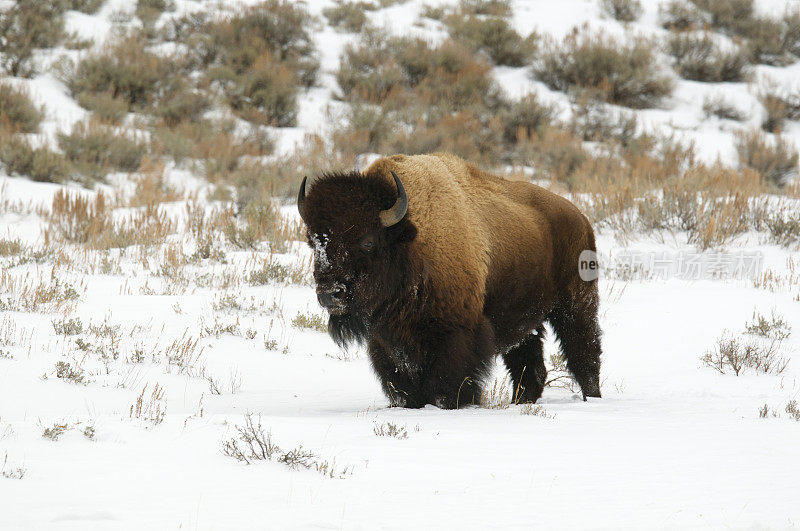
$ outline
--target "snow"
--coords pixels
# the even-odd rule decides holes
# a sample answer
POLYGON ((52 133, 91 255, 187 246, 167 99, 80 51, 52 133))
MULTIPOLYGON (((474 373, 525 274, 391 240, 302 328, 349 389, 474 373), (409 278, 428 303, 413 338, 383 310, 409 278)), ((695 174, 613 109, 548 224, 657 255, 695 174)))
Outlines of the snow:
MULTIPOLYGON (((299 242, 285 253, 228 251, 225 263, 187 265, 190 278, 212 275, 212 285, 172 291, 171 280, 157 274, 164 257, 134 250, 102 252, 65 247, 60 262, 28 263, 0 271, 0 301, 20 297, 21 287, 57 280, 70 283, 81 297, 69 308, 42 307, 38 312, 0 310, 0 472, 0 518, 0 529, 128 530, 141 529, 531 529, 666 529, 685 528, 784 529, 800 527, 797 480, 800 475, 799 424, 782 411, 788 401, 800 399, 800 364, 794 358, 782 374, 720 374, 699 361, 724 333, 739 334, 755 313, 781 315, 794 329, 780 347, 782 356, 796 358, 800 348, 800 253, 761 242, 758 234, 745 234, 728 246, 727 252, 761 253, 760 270, 742 278, 685 280, 674 276, 625 279, 603 276, 600 283, 603 338, 602 398, 584 402, 570 389, 548 388, 539 402, 543 415, 523 414, 523 407, 407 410, 389 407, 362 349, 340 350, 326 334, 291 325, 296 314, 323 315, 312 286, 275 283, 253 287, 241 279, 268 258, 285 265, 307 263, 313 251, 299 242), (332 477, 266 460, 247 466, 221 454, 222 442, 234 437, 247 412, 257 416, 283 450, 303 446, 345 473, 332 477), (157 425, 132 414, 138 396, 149 397, 156 383, 164 389, 165 420, 157 425), (70 383, 54 374, 59 360, 84 368, 87 385, 70 383), (170 362, 164 352, 174 341, 198 341, 188 359, 170 362), (85 328, 80 336, 56 335, 53 323, 77 315, 85 328), (374 428, 390 422, 407 429, 406 439, 375 436, 374 428), (85 330, 103 323, 119 327, 118 344, 85 330), (769 271, 784 280, 772 290, 756 287, 758 274, 769 271), (70 427, 57 441, 42 437, 42 431, 58 422, 70 427), (118 349, 117 360, 79 349, 76 337, 108 354, 118 349), (781 416, 758 418, 764 403, 781 416), (240 308, 222 309, 226 296, 234 297, 240 308), (209 376, 221 386, 221 395, 210 392, 209 376), (101 274, 103 259, 120 266, 101 274), (216 324, 236 332, 207 333, 216 324), (17 467, 25 470, 22 480, 12 478, 17 467), (226 286, 227 274, 240 280, 226 286)), ((734 164, 733 132, 760 123, 761 106, 746 83, 705 84, 678 80, 674 95, 660 108, 636 112, 644 128, 694 141, 701 159, 734 164), (752 114, 745 124, 703 117, 703 97, 718 92, 752 114)), ((628 27, 603 17, 595 0, 515 0, 513 24, 523 35, 535 31, 559 38, 584 21, 617 34, 659 34, 656 2, 645 2, 645 16, 628 27)), ((330 116, 341 110, 334 74, 340 54, 355 36, 328 28, 322 15, 315 41, 321 53, 321 85, 302 93, 298 127, 275 129, 278 155, 289 153, 308 133, 325 134, 330 116)), ((63 187, 0 174, 0 237, 40 248, 45 243, 40 212, 63 187)), ((42 142, 87 116, 52 73, 22 82, 46 111, 42 142)), ((604 254, 695 252, 684 234, 632 235, 626 244, 601 231, 597 246, 604 254)), ((396 34, 409 32, 435 40, 444 36, 440 23, 415 24, 425 1, 412 0, 370 13, 372 22, 396 34)), ((526 69, 500 67, 493 75, 513 98, 534 92, 569 116, 567 97, 532 79, 526 69)), ((133 0, 110 0, 93 16, 69 12, 66 28, 101 43, 109 34, 113 12, 134 10, 133 0)), ((167 181, 203 200, 208 186, 190 171, 167 166, 167 181)), ((800 71, 799 63, 784 68, 758 67, 757 72, 792 86, 800 71)), ((756 0, 758 11, 777 14, 792 3, 775 0, 756 0)), ((180 0, 175 15, 209 8, 205 3, 180 0)), ((132 190, 123 176, 115 176, 107 190, 132 190)), ((788 123, 784 135, 800 142, 800 123, 788 123)), ((549 330, 545 342, 546 358, 558 348, 549 330)), ((175 217, 184 211, 183 202, 163 206, 175 217)), ((317 15, 333 2, 308 2, 317 15)), ((498 359, 492 379, 504 380, 505 372, 498 359)), ((295 206, 284 206, 281 213, 297 220, 295 206)), ((192 246, 178 236, 173 243, 189 252, 192 246)), ((70 193, 95 194, 70 184, 70 193)))

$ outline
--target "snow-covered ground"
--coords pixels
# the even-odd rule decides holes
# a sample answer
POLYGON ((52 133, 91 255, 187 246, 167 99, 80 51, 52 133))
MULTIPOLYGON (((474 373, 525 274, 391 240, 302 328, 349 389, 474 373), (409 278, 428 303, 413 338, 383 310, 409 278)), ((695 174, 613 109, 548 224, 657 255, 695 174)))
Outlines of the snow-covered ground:
MULTIPOLYGON (((190 290, 158 272, 166 257, 65 248, 57 260, 1 268, 0 297, 0 325, 0 529, 508 529, 669 529, 684 528, 783 529, 800 527, 800 425, 784 408, 800 396, 800 252, 762 243, 755 233, 739 238, 723 252, 702 255, 707 268, 745 258, 755 267, 716 279, 707 269, 691 278, 658 269, 665 259, 674 266, 696 252, 681 233, 623 243, 601 232, 597 245, 605 257, 636 256, 635 275, 619 269, 601 277, 603 348, 603 398, 583 402, 570 388, 548 387, 535 410, 515 405, 444 412, 432 406, 419 410, 389 408, 362 350, 341 351, 323 332, 292 326, 296 315, 323 315, 310 285, 280 284, 250 285, 246 272, 259 269, 267 253, 228 251, 225 263, 187 266, 190 290), (756 314, 781 317, 794 330, 774 347, 779 357, 790 361, 782 374, 720 374, 699 359, 725 334, 751 342, 743 330, 756 314), (245 465, 222 453, 223 443, 235 437, 249 413, 284 451, 303 446, 328 473, 266 460, 245 465), (32 311, 19 311, 36 286, 75 291, 60 304, 42 302, 32 311), (69 336, 55 331, 77 317, 81 322, 81 333, 69 336), (377 436, 391 425, 406 436, 377 436), (43 437, 45 430, 64 425, 61 436, 43 437), (76 383, 63 376, 77 369, 76 383), (758 413, 767 404, 767 419, 758 413)), ((745 109, 760 105, 746 84, 705 84, 681 81, 663 109, 638 112, 646 127, 669 128, 694 140, 703 159, 734 161, 731 125, 705 119, 701 109, 704 92, 723 91, 745 109)), ((585 21, 618 32, 657 33, 657 2, 645 2, 645 16, 627 28, 601 15, 595 0, 516 0, 514 24, 519 31, 561 35, 585 21)), ((0 180, 0 236, 40 247, 44 237, 38 207, 49 204, 61 186, 1 175, 0 180)), ((333 74, 342 47, 356 37, 322 26, 316 36, 323 69, 320 86, 305 93, 297 127, 277 133, 286 149, 306 132, 324 132, 326 110, 337 87, 333 74)), ((45 136, 70 127, 84 113, 50 73, 21 81, 46 108, 45 136)), ((413 31, 435 39, 444 34, 435 24, 413 25, 425 1, 413 0, 369 13, 371 20, 397 33, 413 31)), ((112 12, 134 8, 131 0, 111 0, 94 16, 70 14, 67 28, 98 39, 109 33, 112 12)), ((566 97, 529 78, 523 69, 500 68, 495 73, 512 95, 535 91, 566 106, 566 97)), ((271 259, 300 268, 310 254, 299 242, 287 253, 271 259)), ((799 63, 769 73, 787 82, 798 79, 799 63)), ((758 9, 779 12, 790 2, 757 1, 758 9)), ((178 0, 178 13, 204 8, 204 3, 178 0)), ((198 187, 194 178, 176 169, 171 178, 198 187)), ((787 127, 788 138, 799 144, 800 126, 787 127)), ((494 376, 501 387, 506 374, 499 361, 494 376)), ((312 13, 334 2, 309 2, 312 13)), ((546 357, 558 350, 552 339, 546 345, 546 357)))

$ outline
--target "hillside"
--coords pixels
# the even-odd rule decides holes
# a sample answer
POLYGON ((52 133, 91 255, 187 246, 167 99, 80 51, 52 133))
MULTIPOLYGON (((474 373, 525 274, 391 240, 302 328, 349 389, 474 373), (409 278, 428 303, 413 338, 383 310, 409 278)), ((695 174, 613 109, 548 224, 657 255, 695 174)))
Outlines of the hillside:
POLYGON ((800 7, 791 1, 429 0, 212 2, 187 0, 4 0, 0 5, 0 476, 0 529, 373 529, 446 528, 671 529, 688 527, 782 529, 798 527, 800 291, 800 7), (481 403, 458 411, 389 408, 363 349, 340 350, 327 335, 327 317, 315 298, 308 245, 293 201, 303 175, 359 167, 379 155, 449 150, 507 177, 535 182, 575 201, 595 226, 601 260, 602 398, 583 402, 551 336, 546 341, 549 383, 537 405, 514 404, 507 374, 499 358, 481 403))

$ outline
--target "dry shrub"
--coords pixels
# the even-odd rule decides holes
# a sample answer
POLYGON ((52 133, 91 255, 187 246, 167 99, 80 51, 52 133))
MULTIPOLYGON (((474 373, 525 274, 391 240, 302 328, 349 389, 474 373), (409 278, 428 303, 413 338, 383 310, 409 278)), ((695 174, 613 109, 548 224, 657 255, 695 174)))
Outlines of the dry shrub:
POLYGON ((787 51, 787 43, 783 39, 784 25, 782 20, 763 17, 755 17, 742 27, 742 34, 748 39, 746 44, 753 62, 778 66, 784 66, 798 60, 787 51))
POLYGON ((335 5, 323 9, 322 13, 328 20, 331 26, 350 32, 360 32, 367 20, 365 10, 372 10, 377 9, 375 5, 370 3, 361 1, 357 2, 345 2, 338 0, 335 5))
POLYGON ((183 40, 190 48, 200 66, 208 70, 207 77, 218 85, 244 118, 260 123, 279 125, 293 125, 296 117, 296 85, 310 86, 315 83, 318 66, 310 30, 313 19, 303 6, 281 0, 270 0, 245 8, 231 17, 206 23, 184 36, 183 40))
POLYGON ((472 104, 481 104, 492 96, 493 85, 488 73, 491 67, 485 62, 474 58, 469 50, 461 44, 453 41, 446 41, 435 48, 422 39, 408 38, 395 38, 387 39, 376 33, 368 32, 358 46, 348 46, 336 75, 344 98, 353 101, 361 100, 372 103, 381 103, 394 108, 400 108, 420 100, 420 104, 457 110, 472 104))
POLYGON ((534 177, 538 179, 546 179, 565 184, 569 186, 575 173, 589 158, 589 154, 584 150, 581 139, 576 137, 568 131, 555 127, 547 126, 540 132, 534 132, 528 135, 525 131, 521 131, 509 157, 513 163, 523 166, 529 166, 534 168, 534 177))
POLYGON ((610 106, 595 98, 593 93, 588 92, 581 95, 573 108, 573 114, 569 124, 570 131, 586 141, 605 142, 616 142, 632 151, 636 143, 642 145, 635 147, 635 151, 646 151, 652 147, 653 142, 648 135, 638 134, 639 125, 635 114, 619 110, 613 110, 610 106))
POLYGON ((528 63, 536 47, 537 34, 532 34, 525 38, 519 35, 503 18, 491 16, 478 16, 461 12, 455 12, 446 17, 444 21, 452 38, 462 42, 475 52, 482 52, 487 54, 495 64, 510 66, 522 66, 528 63))
POLYGON ((695 5, 708 13, 712 27, 732 37, 744 38, 751 62, 780 66, 795 62, 798 56, 800 37, 800 12, 796 9, 788 9, 780 19, 755 15, 752 0, 691 0, 695 5))
POLYGON ((18 88, 6 82, 0 83, 0 126, 16 131, 24 133, 34 133, 38 131, 39 125, 44 118, 44 111, 43 107, 37 107, 31 99, 28 91, 22 87, 18 88))
POLYGON ((769 142, 765 134, 757 130, 736 132, 735 137, 735 143, 739 158, 740 164, 753 169, 763 176, 766 180, 778 186, 783 186, 787 178, 798 173, 798 151, 791 141, 780 136, 775 136, 774 142, 769 142))
POLYGON ((320 137, 311 136, 290 155, 272 161, 246 163, 226 176, 224 183, 233 190, 233 205, 223 212, 218 222, 228 241, 240 248, 255 248, 266 241, 273 250, 284 252, 289 242, 300 240, 302 224, 280 214, 278 199, 295 198, 300 181, 306 175, 312 175, 348 167, 338 155, 331 150, 320 137))
POLYGON ((92 14, 96 13, 106 0, 64 0, 65 9, 75 10, 87 14, 92 14))
POLYGON ((338 148, 351 154, 372 153, 379 152, 385 147, 388 140, 393 134, 397 126, 392 113, 377 105, 355 102, 346 108, 342 124, 333 130, 333 142, 338 148))
POLYGON ((729 371, 738 376, 748 369, 766 374, 781 375, 788 366, 789 360, 781 355, 780 347, 783 339, 769 338, 765 340, 756 340, 744 342, 737 338, 724 335, 718 340, 716 348, 705 353, 700 359, 703 364, 714 369, 723 374, 729 371))
POLYGON ((0 12, 0 65, 9 75, 16 76, 31 77, 37 72, 32 60, 34 50, 38 48, 49 48, 57 45, 64 37, 64 20, 63 16, 64 6, 59 2, 45 2, 37 0, 20 0, 4 8, 0 12))
POLYGON ((542 102, 535 92, 524 96, 519 100, 511 102, 500 110, 499 117, 502 125, 504 142, 512 145, 525 138, 529 138, 534 134, 541 135, 545 129, 554 121, 557 114, 557 109, 554 105, 542 102))
POLYGON ((771 212, 765 221, 766 228, 771 242, 787 248, 796 248, 800 243, 800 213, 794 208, 781 208, 776 211, 771 212))
POLYGON ((507 17, 513 14, 512 4, 510 0, 460 0, 459 4, 459 8, 462 12, 475 15, 483 15, 501 17, 507 17))
POLYGON ((46 146, 35 147, 26 139, 0 126, 0 159, 7 173, 26 176, 35 181, 48 182, 63 182, 69 179, 73 174, 73 169, 68 159, 60 153, 53 151, 46 146))
POLYGON ((609 164, 599 168, 597 164, 584 164, 595 168, 593 181, 577 181, 588 193, 574 198, 582 209, 597 226, 611 228, 621 239, 627 239, 633 232, 650 233, 657 231, 685 231, 690 242, 702 250, 722 247, 738 235, 750 230, 760 230, 769 215, 767 203, 759 197, 766 191, 762 178, 757 172, 747 169, 740 171, 719 166, 708 167, 687 161, 688 168, 679 162, 685 155, 678 155, 662 168, 655 159, 632 161, 628 165, 616 166, 609 164))
POLYGON ((642 37, 636 37, 630 42, 623 42, 601 30, 594 32, 585 26, 574 30, 560 42, 550 39, 545 39, 539 59, 534 65, 534 73, 551 88, 564 91, 588 89, 596 91, 608 102, 635 108, 651 107, 672 92, 673 80, 659 69, 653 42, 642 37))
POLYGON ((788 53, 792 54, 796 57, 800 57, 800 8, 787 9, 783 17, 784 26, 782 36, 784 47, 788 53))
POLYGON ((344 123, 334 134, 335 147, 348 158, 365 151, 378 152, 404 152, 410 154, 447 150, 477 162, 495 164, 502 152, 502 125, 496 115, 505 101, 490 76, 488 63, 475 58, 463 44, 453 41, 446 41, 435 47, 421 39, 401 38, 388 39, 368 31, 361 45, 347 47, 337 77, 344 97, 354 105, 344 118, 344 123))
POLYGON ((728 100, 720 93, 713 96, 708 96, 704 97, 703 110, 706 116, 716 116, 722 119, 738 121, 745 121, 747 117, 745 113, 728 100))
POLYGON ((710 16, 710 23, 712 27, 733 34, 740 32, 753 18, 753 0, 689 0, 697 7, 707 12, 710 16))
POLYGON ((428 18, 439 21, 443 21, 448 11, 445 6, 433 6, 425 4, 422 7, 420 14, 421 17, 428 18))
POLYGON ((55 236, 66 241, 74 243, 85 243, 106 231, 110 222, 110 208, 107 204, 107 200, 103 193, 98 193, 93 200, 82 194, 70 194, 63 189, 55 194, 50 211, 43 213, 50 223, 51 229, 55 231, 55 236))
POLYGON ((221 120, 204 120, 197 122, 182 122, 172 127, 163 125, 155 128, 153 142, 153 152, 171 157, 178 165, 187 160, 197 161, 200 165, 199 169, 207 179, 212 181, 225 180, 226 176, 238 168, 242 157, 262 157, 271 153, 274 146, 272 138, 261 128, 254 127, 247 132, 237 132, 236 122, 226 119, 221 120))
POLYGON ((173 0, 137 0, 135 14, 141 20, 145 28, 152 27, 164 11, 172 11, 176 8, 173 0))
POLYGON ((83 108, 91 110, 94 114, 101 122, 118 124, 127 115, 129 108, 127 101, 120 96, 116 96, 111 92, 82 92, 76 96, 78 104, 83 108))
POLYGON ((785 89, 781 89, 776 82, 770 79, 764 79, 761 84, 762 86, 759 91, 758 97, 766 111, 766 115, 761 127, 766 131, 776 133, 780 132, 786 120, 800 120, 800 91, 785 89))
POLYGON ((632 22, 640 18, 643 13, 643 9, 640 0, 601 0, 601 6, 604 12, 615 19, 624 22, 632 22))
POLYGON ((709 17, 701 11, 693 4, 687 3, 686 0, 672 0, 661 5, 659 9, 659 19, 662 27, 669 30, 683 31, 701 29, 709 21, 709 17))
MULTIPOLYGON (((243 118, 251 122, 282 127, 295 125, 297 116, 297 97, 298 89, 295 83, 295 75, 286 64, 275 60, 268 54, 264 54, 255 60, 249 70, 230 80, 231 84, 228 90, 230 105, 243 118)), ((218 82, 223 77, 217 77, 218 82)))
POLYGON ((667 42, 668 51, 675 59, 675 68, 681 77, 687 79, 708 82, 731 82, 744 80, 748 63, 748 54, 738 48, 731 51, 724 51, 720 49, 713 36, 706 32, 702 34, 687 32, 671 32, 667 42))
POLYGON ((66 157, 71 161, 78 172, 85 177, 87 181, 103 180, 107 174, 113 171, 131 172, 137 170, 147 149, 146 144, 126 132, 95 122, 76 122, 70 134, 60 133, 58 137, 58 142, 66 157))
POLYGON ((97 112, 100 117, 118 121, 124 115, 123 104, 126 111, 146 112, 172 124, 185 120, 198 120, 209 104, 207 98, 198 93, 187 81, 189 65, 184 57, 178 56, 162 57, 147 50, 145 41, 141 35, 135 34, 122 37, 100 50, 86 56, 71 68, 67 66, 64 73, 65 80, 73 96, 87 109, 97 112))

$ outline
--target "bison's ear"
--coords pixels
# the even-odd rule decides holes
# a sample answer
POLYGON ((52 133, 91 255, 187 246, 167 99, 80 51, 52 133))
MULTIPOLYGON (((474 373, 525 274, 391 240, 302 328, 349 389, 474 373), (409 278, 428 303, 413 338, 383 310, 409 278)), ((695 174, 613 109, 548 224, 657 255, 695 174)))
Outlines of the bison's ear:
POLYGON ((410 221, 407 216, 396 224, 386 229, 391 239, 396 243, 400 243, 413 241, 417 235, 417 229, 413 222, 410 221))

